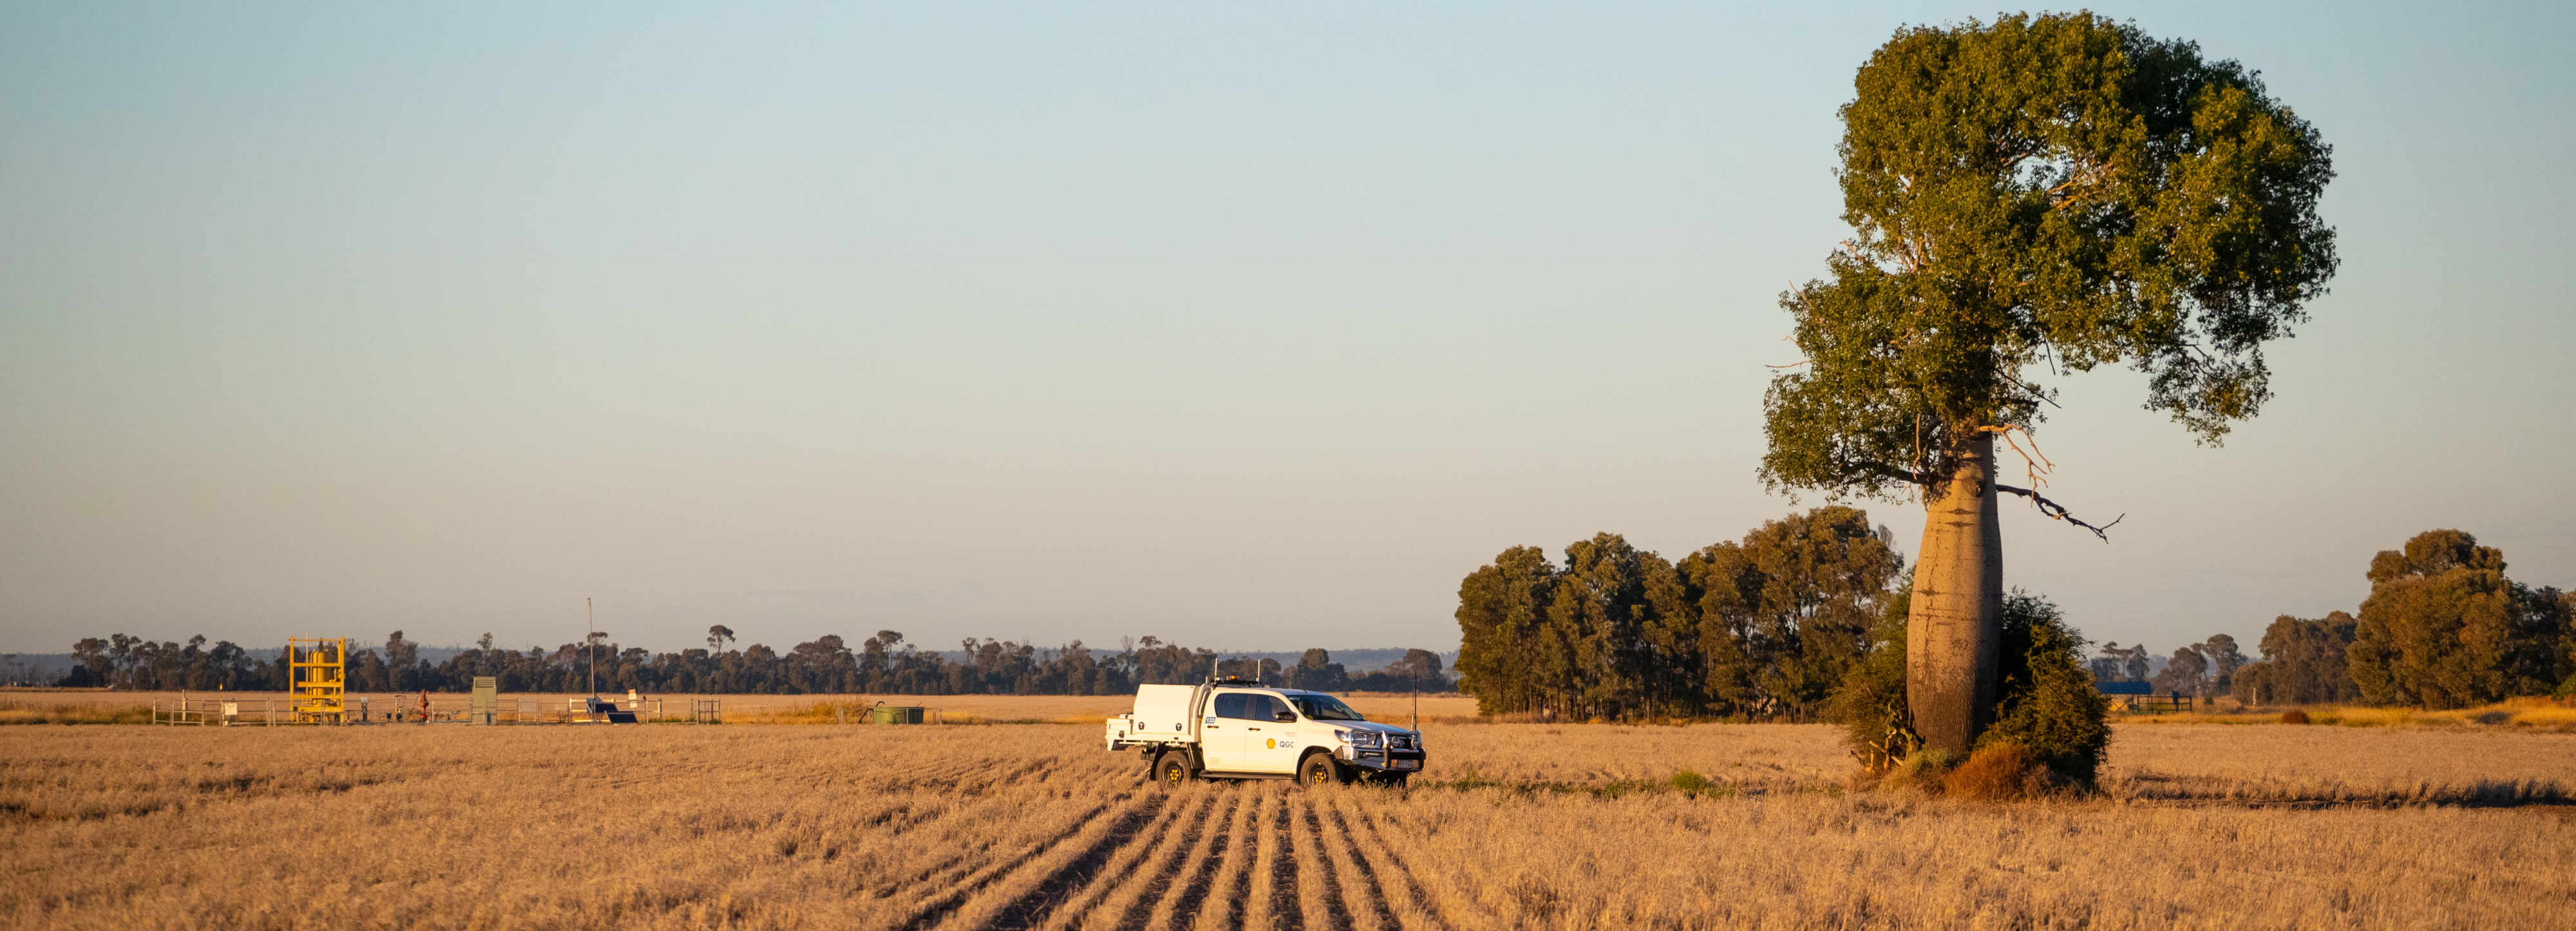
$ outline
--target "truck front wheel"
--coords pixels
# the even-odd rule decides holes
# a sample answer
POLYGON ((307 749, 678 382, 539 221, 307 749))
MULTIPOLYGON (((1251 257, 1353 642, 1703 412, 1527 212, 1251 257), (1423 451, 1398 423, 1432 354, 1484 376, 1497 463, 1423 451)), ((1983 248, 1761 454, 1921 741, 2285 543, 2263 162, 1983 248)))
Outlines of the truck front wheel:
POLYGON ((1174 787, 1191 780, 1192 774, 1184 759, 1178 755, 1169 755, 1158 762, 1154 769, 1155 780, 1166 787, 1174 787))
POLYGON ((1298 769, 1298 782, 1309 788, 1335 783, 1342 780, 1338 766, 1330 755, 1318 752, 1307 756, 1298 769))

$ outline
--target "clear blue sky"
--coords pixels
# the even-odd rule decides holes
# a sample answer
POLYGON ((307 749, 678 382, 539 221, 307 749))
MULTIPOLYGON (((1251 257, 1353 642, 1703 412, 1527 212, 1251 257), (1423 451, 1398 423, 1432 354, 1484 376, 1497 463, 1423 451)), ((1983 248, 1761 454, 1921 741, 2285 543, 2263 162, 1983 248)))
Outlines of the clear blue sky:
MULTIPOLYGON (((771 645, 893 628, 936 647, 969 635, 1114 644, 1124 634, 1238 649, 1453 645, 1456 582, 1510 544, 1563 545, 1603 529, 1674 557, 1790 510, 1756 481, 1764 365, 1794 360, 1776 294, 1814 275, 1842 235, 1832 153, 1854 68, 1901 24, 1994 15, 1979 6, 1627 4, 138 4, 0 4, 0 649, 50 652, 109 631, 271 644, 294 632, 550 646, 579 638, 586 595, 619 641, 676 650, 717 622, 771 645)), ((2337 147, 2325 215, 2342 232, 2343 273, 2296 338, 2271 349, 2278 400, 2216 450, 2144 410, 2138 377, 2113 370, 2064 381, 2066 408, 2042 434, 2059 498, 2090 518, 2128 514, 2110 545, 2016 507, 2006 518, 2007 579, 2057 598, 2088 636, 2166 649, 2222 631, 2250 641, 2274 615, 2356 608, 2369 555, 2430 527, 2460 527, 2503 549, 2518 580, 2576 586, 2576 313, 2573 6, 2202 3, 2105 9, 2254 68, 2337 147)), ((1869 508, 1914 553, 1920 513, 1883 502, 1869 508)))

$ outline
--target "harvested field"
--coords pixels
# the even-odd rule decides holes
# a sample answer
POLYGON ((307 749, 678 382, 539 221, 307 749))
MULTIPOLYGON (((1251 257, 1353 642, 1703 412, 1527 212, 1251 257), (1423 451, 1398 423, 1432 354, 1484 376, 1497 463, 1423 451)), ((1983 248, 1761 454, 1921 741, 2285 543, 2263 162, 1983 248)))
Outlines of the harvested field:
POLYGON ((1195 784, 1167 793, 1143 782, 1140 757, 1100 751, 1095 727, 392 727, 329 729, 10 728, 0 756, 0 924, 32 928, 1238 928, 1739 927, 2576 928, 2576 736, 2499 730, 2124 726, 2105 798, 1991 806, 1842 788, 1849 768, 1828 727, 1435 725, 1426 729, 1434 767, 1411 791, 1337 787, 1303 793, 1284 783, 1195 784), (1700 792, 1672 789, 1679 769, 1707 777, 1700 792))

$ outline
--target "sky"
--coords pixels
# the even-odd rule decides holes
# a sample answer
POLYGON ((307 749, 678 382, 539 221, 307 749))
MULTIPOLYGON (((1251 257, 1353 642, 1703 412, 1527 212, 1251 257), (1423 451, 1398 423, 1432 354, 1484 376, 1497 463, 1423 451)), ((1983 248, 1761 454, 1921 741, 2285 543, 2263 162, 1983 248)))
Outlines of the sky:
MULTIPOLYGON (((1109 646, 1130 635, 1229 650, 1455 645, 1458 581, 1510 545, 1563 546, 1605 530, 1674 558, 1822 500, 1769 494, 1757 477, 1766 366, 1796 361, 1779 292, 1816 276, 1842 237, 1834 151, 1855 68, 1900 26, 1994 16, 1990 8, 1925 4, 68 4, 0 2, 0 650, 49 653, 109 632, 272 645, 293 634, 554 646, 581 638, 587 598, 612 640, 669 651, 701 643, 713 623, 771 646, 892 629, 933 648, 975 637, 1109 646)), ((2322 216, 2339 230, 2342 271, 2294 338, 2269 347, 2276 399, 2216 449, 2148 410, 2137 374, 2108 369, 2060 380, 2062 408, 2039 433, 2057 499, 2096 523, 2125 514, 2107 543, 2014 504, 2004 514, 2007 583, 2050 596, 2090 639, 2170 648, 2224 632, 2251 646, 2273 616, 2357 609, 2370 556, 2428 528, 2461 528, 2503 551, 2516 580, 2576 588, 2575 276, 2576 57, 2564 53, 2576 6, 2194 3, 2100 10, 2247 65, 2336 148, 2322 216)), ((1917 504, 1864 502, 1911 558, 1923 524, 1917 504)))

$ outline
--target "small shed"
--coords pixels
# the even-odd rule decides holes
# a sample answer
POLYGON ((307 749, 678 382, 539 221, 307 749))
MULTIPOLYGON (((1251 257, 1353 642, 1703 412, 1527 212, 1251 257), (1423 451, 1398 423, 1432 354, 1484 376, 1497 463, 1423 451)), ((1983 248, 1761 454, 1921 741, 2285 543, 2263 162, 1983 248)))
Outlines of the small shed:
POLYGON ((2135 710, 2141 698, 2152 695, 2152 684, 2144 681, 2098 681, 2094 684, 2098 693, 2111 700, 2113 705, 2126 709, 2135 710))

